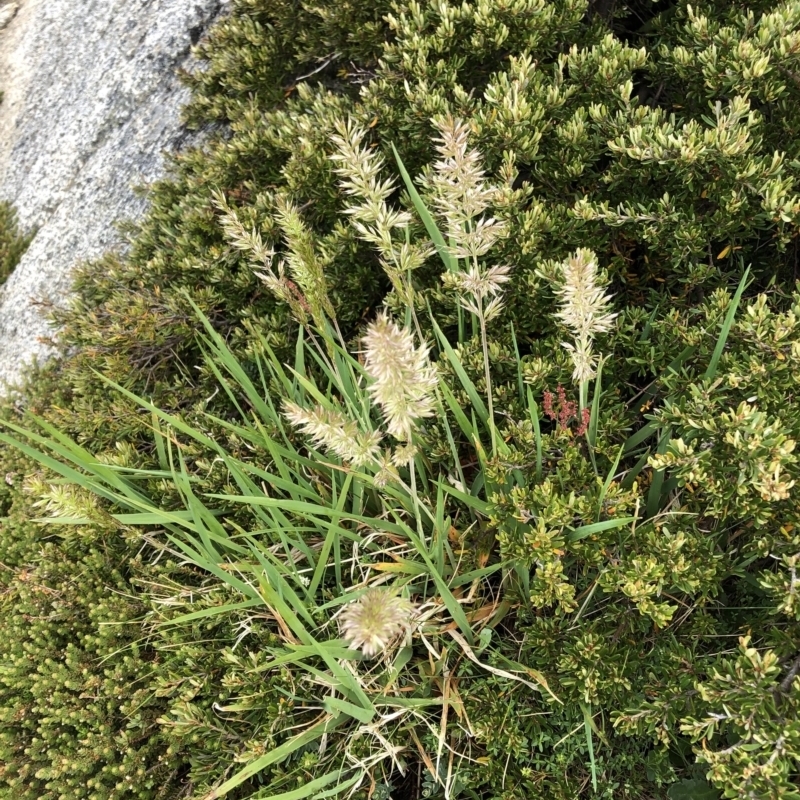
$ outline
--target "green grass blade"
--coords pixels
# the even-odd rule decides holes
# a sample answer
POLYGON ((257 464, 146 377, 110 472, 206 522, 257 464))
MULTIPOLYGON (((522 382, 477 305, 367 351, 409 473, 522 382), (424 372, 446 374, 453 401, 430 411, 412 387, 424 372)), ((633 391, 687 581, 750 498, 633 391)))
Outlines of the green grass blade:
POLYGON ((294 612, 284 600, 279 591, 268 582, 265 576, 260 579, 261 592, 268 605, 276 609, 296 637, 303 643, 314 649, 324 661, 331 673, 337 680, 341 691, 359 702, 362 708, 369 711, 374 715, 375 711, 368 697, 354 676, 349 672, 341 667, 337 660, 328 651, 325 643, 320 643, 308 632, 294 612))
POLYGON ((747 284, 751 267, 747 267, 741 279, 738 287, 727 313, 714 350, 710 361, 703 378, 709 380, 713 380, 716 374, 717 367, 732 327, 741 298, 747 284))
POLYGON ((457 376, 461 384, 467 393, 473 408, 483 423, 487 425, 488 419, 488 412, 482 397, 464 369, 458 356, 447 340, 433 316, 431 315, 432 323, 438 340, 457 376))
POLYGON ((643 343, 649 340, 653 322, 654 322, 659 308, 658 303, 651 313, 645 325, 639 338, 639 342, 643 343))
MULTIPOLYGON (((659 511, 663 502, 663 487, 665 475, 665 470, 654 470, 650 487, 649 487, 646 506, 646 514, 647 518, 653 518, 659 511)), ((664 432, 655 451, 659 454, 663 454, 667 449, 671 435, 671 428, 667 428, 664 432)))
POLYGON ((336 506, 336 514, 331 517, 326 536, 323 543, 309 588, 309 594, 314 595, 322 580, 332 548, 338 541, 338 524, 342 516, 352 482, 353 474, 348 473, 338 498, 336 506))
POLYGON ((629 490, 633 485, 636 478, 642 471, 647 464, 650 455, 649 451, 643 454, 632 468, 627 471, 625 477, 620 485, 622 489, 629 490))
POLYGON ((596 533, 618 528, 623 527, 634 522, 637 517, 630 516, 598 522, 576 528, 567 533, 566 539, 572 542, 580 540, 596 533))
POLYGON ((602 487, 598 498, 597 511, 598 517, 600 515, 605 497, 616 473, 619 464, 624 450, 624 443, 620 448, 613 464, 602 487))
POLYGON ((324 700, 323 706, 327 712, 332 714, 340 712, 367 725, 373 718, 373 713, 353 704, 335 697, 329 697, 324 700))
POLYGON ((437 570, 427 551, 427 549, 414 531, 409 526, 405 526, 406 534, 414 545, 428 569, 428 573, 433 580, 445 604, 453 619, 461 630, 470 645, 474 643, 474 635, 470 624, 461 606, 450 590, 447 584, 437 570))
POLYGON ((298 335, 295 348, 295 356, 294 373, 306 376, 305 366, 305 352, 306 348, 305 341, 305 327, 302 325, 298 325, 298 335))
POLYGON ((590 453, 594 458, 594 449, 596 445, 600 403, 602 392, 602 375, 604 363, 604 359, 601 358, 598 364, 597 372, 591 406, 589 424, 586 434, 588 443, 590 447, 590 453))
POLYGON ((169 466, 166 455, 166 451, 164 441, 166 437, 161 428, 158 415, 153 412, 151 412, 153 430, 159 465, 162 470, 168 470, 169 466))
POLYGON ((489 515, 489 503, 477 497, 472 494, 468 494, 458 489, 443 482, 439 482, 442 491, 461 501, 470 508, 484 515, 489 515))
POLYGON ((521 360, 518 344, 513 323, 511 323, 510 327, 517 371, 517 386, 519 399, 521 403, 525 403, 525 391, 521 360))
POLYGON ((418 213, 446 268, 450 271, 455 271, 457 267, 443 236, 413 183, 394 144, 392 144, 392 150, 398 165, 401 176, 414 206, 418 213))
POLYGON ((230 586, 246 597, 254 600, 263 601, 258 592, 253 586, 224 570, 216 563, 205 557, 203 553, 196 549, 179 537, 169 534, 167 538, 177 548, 181 550, 193 564, 215 576, 222 582, 230 586))
POLYGON ((203 337, 214 353, 216 359, 228 372, 237 384, 244 392, 254 409, 267 421, 271 418, 270 408, 266 403, 262 393, 252 382, 244 369, 232 353, 223 339, 199 307, 193 300, 188 292, 184 292, 184 296, 190 304, 206 330, 207 336, 203 337))
MULTIPOLYGON (((466 479, 461 464, 461 460, 458 452, 450 425, 441 402, 441 398, 437 396, 437 401, 439 412, 439 416, 445 431, 452 458, 452 463, 454 466, 457 474, 457 478, 463 487, 467 485, 466 479)), ((459 406, 458 411, 463 414, 459 406)), ((464 417, 465 422, 467 417, 464 417)))
POLYGON ((329 797, 342 796, 344 792, 355 784, 362 777, 358 775, 330 789, 323 791, 318 791, 341 779, 342 771, 337 771, 313 780, 294 790, 266 796, 259 795, 259 800, 304 800, 308 798, 312 800, 322 800, 329 797))
POLYGON ((263 605, 263 601, 259 598, 251 598, 251 599, 234 603, 230 603, 181 615, 177 617, 159 622, 159 627, 165 627, 181 625, 196 620, 245 609, 263 605))
POLYGON ((542 478, 543 464, 543 444, 538 406, 529 387, 527 391, 528 409, 534 432, 536 445, 536 477, 539 482, 542 478))
POLYGON ((304 732, 293 737, 278 747, 261 756, 240 770, 220 786, 204 796, 203 800, 218 800, 243 783, 273 764, 280 763, 284 761, 295 752, 305 747, 341 725, 346 719, 339 716, 329 717, 314 725, 304 732))
POLYGON ((628 453, 644 442, 660 428, 659 424, 654 421, 650 421, 629 437, 624 444, 624 453, 628 453))
POLYGON ((453 414, 459 427, 464 434, 471 441, 478 436, 474 426, 466 416, 463 410, 450 389, 445 383, 441 382, 439 388, 449 408, 453 414))
POLYGON ((584 719, 584 726, 591 771, 593 791, 597 792, 597 769, 594 752, 592 727, 593 725, 590 708, 585 704, 581 702, 581 707, 583 711, 584 719))

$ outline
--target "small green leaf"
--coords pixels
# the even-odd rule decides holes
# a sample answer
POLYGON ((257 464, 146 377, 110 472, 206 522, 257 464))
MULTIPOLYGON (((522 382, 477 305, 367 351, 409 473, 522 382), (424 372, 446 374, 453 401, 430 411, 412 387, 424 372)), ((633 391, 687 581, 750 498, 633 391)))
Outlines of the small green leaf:
POLYGON ((672 800, 720 800, 721 794, 704 779, 686 779, 672 785, 669 789, 666 795, 672 800))

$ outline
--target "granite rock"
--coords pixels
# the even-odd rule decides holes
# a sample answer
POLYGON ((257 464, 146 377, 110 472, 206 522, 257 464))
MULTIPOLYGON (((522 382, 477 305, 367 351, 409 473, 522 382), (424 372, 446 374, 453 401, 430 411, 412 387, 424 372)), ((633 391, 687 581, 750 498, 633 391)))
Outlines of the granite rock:
POLYGON ((0 30, 6 27, 14 17, 19 9, 19 4, 15 2, 11 2, 0 6, 0 30))
POLYGON ((166 153, 186 144, 187 134, 180 124, 180 110, 188 95, 177 77, 177 69, 192 66, 190 50, 214 18, 225 10, 222 0, 25 0, 0 6, 0 11, 19 6, 4 30, 0 31, 0 87, 5 95, 0 110, 0 198, 14 203, 23 230, 37 230, 31 245, 0 293, 0 386, 16 383, 27 362, 48 357, 53 347, 47 342, 54 334, 47 321, 48 304, 63 304, 69 296, 72 268, 113 248, 125 247, 115 223, 142 215, 148 201, 133 189, 163 176, 166 153))

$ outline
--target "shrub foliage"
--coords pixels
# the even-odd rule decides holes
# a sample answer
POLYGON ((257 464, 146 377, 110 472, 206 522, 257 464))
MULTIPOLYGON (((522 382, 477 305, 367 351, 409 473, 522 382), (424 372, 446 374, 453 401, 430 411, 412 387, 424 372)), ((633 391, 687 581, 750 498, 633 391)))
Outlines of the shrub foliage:
POLYGON ((63 358, 36 374, 3 416, 12 427, 26 408, 36 415, 39 439, 9 433, 3 450, 2 629, 0 792, 10 798, 53 798, 301 797, 371 773, 355 785, 363 797, 573 798, 578 797, 799 797, 797 499, 799 420, 792 410, 800 358, 800 296, 798 290, 800 3, 486 1, 288 4, 277 0, 239 0, 198 52, 208 64, 192 76, 191 124, 215 123, 202 146, 177 158, 172 177, 152 189, 153 211, 133 233, 131 255, 90 266, 77 275, 75 303, 61 315, 63 358), (288 429, 280 404, 286 398, 308 411, 313 397, 363 425, 379 424, 381 404, 353 352, 380 303, 433 348, 440 405, 415 427, 417 486, 411 490, 408 460, 397 458, 403 489, 374 491, 375 473, 288 429), (448 114, 469 121, 469 141, 482 155, 499 230, 475 280, 502 266, 504 310, 495 316, 465 308, 463 273, 443 239, 437 248, 415 187, 444 229, 432 140, 448 114), (332 615, 343 598, 385 578, 431 616, 377 672, 338 640, 332 615), (335 156, 354 129, 396 175, 395 146, 410 177, 385 192, 386 209, 409 218, 386 239, 364 235, 335 156), (567 263, 589 260, 617 318, 592 340, 595 377, 574 384, 575 318, 562 314, 567 263), (389 687, 407 688, 397 717, 380 728, 369 713, 389 687), (404 541, 372 540, 359 526, 357 507, 371 529, 404 541), (326 367, 338 359, 358 376, 347 382, 326 367), (41 527, 42 517, 71 517, 70 525, 41 527), (324 509, 312 521, 292 501, 324 509), (321 732, 320 714, 345 726, 321 732), (406 244, 403 270, 387 266, 406 244), (309 617, 293 628, 286 611, 309 617), (255 274, 272 268, 272 288, 255 274))
POLYGON ((16 213, 13 207, 7 202, 1 202, 0 207, 0 284, 4 283, 14 269, 30 243, 33 234, 24 235, 20 232, 16 213))

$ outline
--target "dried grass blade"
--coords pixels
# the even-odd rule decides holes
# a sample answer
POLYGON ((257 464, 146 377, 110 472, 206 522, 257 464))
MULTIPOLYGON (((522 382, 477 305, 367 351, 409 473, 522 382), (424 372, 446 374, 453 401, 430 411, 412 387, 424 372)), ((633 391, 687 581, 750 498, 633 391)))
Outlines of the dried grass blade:
MULTIPOLYGON (((459 645, 468 659, 485 670, 500 677, 519 682, 536 691, 541 691, 543 688, 558 704, 564 704, 550 689, 543 677, 537 678, 540 682, 537 684, 531 682, 513 673, 492 666, 484 663, 477 657, 470 646, 458 632, 454 630, 448 630, 449 634, 459 645)), ((534 671, 526 667, 526 671, 529 675, 534 671)))

